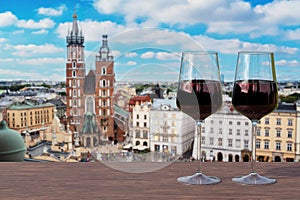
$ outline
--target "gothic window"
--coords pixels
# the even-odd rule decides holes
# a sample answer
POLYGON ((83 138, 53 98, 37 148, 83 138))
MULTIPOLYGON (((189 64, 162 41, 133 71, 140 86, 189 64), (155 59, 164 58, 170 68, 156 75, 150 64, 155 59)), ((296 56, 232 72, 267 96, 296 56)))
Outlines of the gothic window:
POLYGON ((76 62, 74 60, 72 63, 72 68, 76 68, 76 62))
POLYGON ((71 76, 76 77, 76 73, 73 69, 72 74, 73 75, 71 76))
POLYGON ((88 97, 87 99, 86 106, 86 111, 89 112, 93 113, 93 101, 92 97, 88 97))

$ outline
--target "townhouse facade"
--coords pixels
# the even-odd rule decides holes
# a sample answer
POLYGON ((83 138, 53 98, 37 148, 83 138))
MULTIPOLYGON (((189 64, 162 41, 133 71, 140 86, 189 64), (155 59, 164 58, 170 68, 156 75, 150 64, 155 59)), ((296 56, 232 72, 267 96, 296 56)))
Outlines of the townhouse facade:
POLYGON ((29 133, 35 137, 39 137, 39 133, 47 127, 50 127, 52 123, 54 117, 54 113, 55 107, 52 103, 42 103, 32 102, 26 100, 22 102, 15 102, 8 107, 6 111, 7 113, 6 122, 7 120, 8 127, 17 131, 22 134, 29 133))
MULTIPOLYGON (((249 119, 239 113, 233 108, 231 104, 225 104, 221 110, 210 116, 202 123, 201 144, 201 159, 209 161, 225 161, 232 162, 249 161, 251 158, 251 153, 252 149, 251 144, 251 123, 249 119)), ((197 141, 195 140, 193 151, 193 157, 197 158, 197 150, 196 146, 197 141)))
POLYGON ((154 99, 152 105, 150 112, 150 150, 154 152, 159 152, 170 153, 174 155, 182 155, 190 149, 194 139, 195 127, 195 123, 193 119, 187 115, 181 112, 177 107, 175 98, 171 99, 154 99))
POLYGON ((299 108, 297 109, 297 104, 291 103, 280 103, 277 109, 268 115, 262 118, 258 124, 256 132, 256 159, 263 162, 279 162, 283 161, 290 162, 294 162, 297 158, 299 161, 299 128, 297 127, 299 123, 299 108))

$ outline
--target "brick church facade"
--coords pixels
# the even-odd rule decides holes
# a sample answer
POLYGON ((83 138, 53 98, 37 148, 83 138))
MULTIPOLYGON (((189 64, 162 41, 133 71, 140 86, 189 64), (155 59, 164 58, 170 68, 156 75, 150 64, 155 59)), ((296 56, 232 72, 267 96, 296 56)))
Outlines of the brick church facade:
POLYGON ((112 141, 116 141, 117 137, 114 126, 114 104, 113 100, 115 79, 114 68, 114 59, 108 46, 108 39, 107 35, 103 35, 102 41, 102 45, 95 59, 95 69, 92 69, 86 74, 85 60, 84 55, 84 37, 79 27, 76 14, 74 14, 72 28, 66 37, 67 47, 66 78, 66 105, 67 103, 66 113, 68 120, 73 128, 75 146, 80 146, 92 147, 103 142, 112 141))

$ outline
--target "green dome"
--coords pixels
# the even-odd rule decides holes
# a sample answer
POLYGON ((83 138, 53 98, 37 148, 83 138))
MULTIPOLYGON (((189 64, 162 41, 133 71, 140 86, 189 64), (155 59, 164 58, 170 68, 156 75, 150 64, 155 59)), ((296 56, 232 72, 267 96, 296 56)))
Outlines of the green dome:
POLYGON ((23 138, 21 137, 20 133, 9 128, 7 126, 5 121, 1 121, 0 124, 0 161, 23 161, 25 155, 26 149, 23 138))

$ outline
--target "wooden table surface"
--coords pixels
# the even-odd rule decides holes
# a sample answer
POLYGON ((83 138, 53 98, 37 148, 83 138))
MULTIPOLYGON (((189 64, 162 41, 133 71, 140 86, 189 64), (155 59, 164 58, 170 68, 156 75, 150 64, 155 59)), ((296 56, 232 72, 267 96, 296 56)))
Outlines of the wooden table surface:
MULTIPOLYGON (((268 199, 272 200, 277 199, 285 200, 300 199, 300 163, 257 163, 257 170, 260 174, 277 179, 277 183, 270 185, 250 186, 240 185, 232 182, 231 178, 235 176, 247 174, 250 170, 250 163, 227 163, 223 162, 203 163, 201 168, 205 174, 216 176, 222 179, 221 184, 205 186, 191 185, 184 185, 177 182, 178 176, 191 175, 196 167, 196 163, 182 162, 175 162, 161 169, 145 173, 131 173, 119 171, 107 166, 102 163, 41 163, 23 162, 19 163, 11 162, 0 163, 0 199, 74 199, 156 199, 244 199, 268 199)), ((139 168, 138 163, 133 166, 139 168)), ((140 166, 146 169, 146 166, 140 166)))

